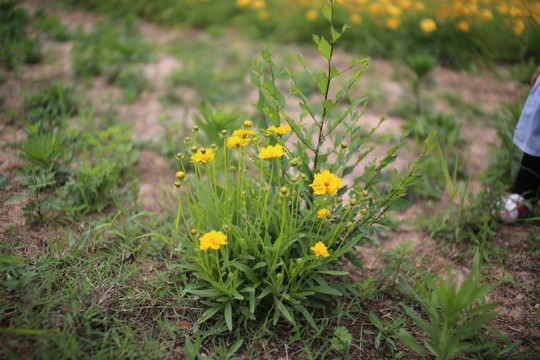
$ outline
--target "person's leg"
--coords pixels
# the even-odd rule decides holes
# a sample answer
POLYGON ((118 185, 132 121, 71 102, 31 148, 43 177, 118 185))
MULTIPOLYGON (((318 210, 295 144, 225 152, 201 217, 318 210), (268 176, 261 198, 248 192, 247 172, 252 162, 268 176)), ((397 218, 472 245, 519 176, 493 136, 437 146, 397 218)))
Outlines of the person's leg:
POLYGON ((520 168, 513 188, 512 193, 518 194, 529 200, 534 200, 539 197, 540 185, 540 157, 532 156, 524 153, 520 168))

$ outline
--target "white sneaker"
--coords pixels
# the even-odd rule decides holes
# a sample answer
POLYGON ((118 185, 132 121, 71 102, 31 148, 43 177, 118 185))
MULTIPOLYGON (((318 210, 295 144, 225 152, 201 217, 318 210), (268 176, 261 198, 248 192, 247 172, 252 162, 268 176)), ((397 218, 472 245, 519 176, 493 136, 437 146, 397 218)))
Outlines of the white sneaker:
POLYGON ((512 194, 505 198, 502 199, 501 209, 499 211, 499 217, 505 222, 512 223, 524 218, 528 216, 531 209, 532 209, 532 205, 524 199, 521 195, 517 194, 512 194))

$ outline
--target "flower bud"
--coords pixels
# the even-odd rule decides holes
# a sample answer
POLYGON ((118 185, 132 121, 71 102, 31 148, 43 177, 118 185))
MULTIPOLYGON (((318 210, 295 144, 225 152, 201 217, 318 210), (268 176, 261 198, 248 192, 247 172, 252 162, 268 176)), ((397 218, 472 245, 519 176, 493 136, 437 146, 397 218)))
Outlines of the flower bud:
POLYGON ((199 130, 199 128, 196 124, 194 127, 193 125, 193 130, 194 132, 198 132, 199 130))
POLYGON ((340 146, 342 150, 343 149, 346 149, 348 146, 349 145, 345 142, 341 142, 340 146))
POLYGON ((221 130, 220 134, 223 138, 224 137, 228 135, 228 131, 224 129, 222 130, 221 130))
POLYGON ((236 167, 234 166, 230 166, 229 170, 232 171, 236 171, 236 167))
POLYGON ((180 180, 183 180, 184 179, 186 174, 182 171, 178 171, 176 174, 176 178, 180 180))
POLYGON ((214 151, 215 150, 218 148, 217 144, 212 144, 211 147, 214 151))
POLYGON ((360 213, 363 215, 367 214, 367 210, 366 209, 362 209, 361 208, 360 213))
POLYGON ((190 150, 192 153, 196 153, 198 149, 196 146, 192 146, 190 149, 190 150))
POLYGON ((175 189, 176 188, 180 188, 182 184, 180 181, 176 181, 174 184, 175 189))
POLYGON ((343 200, 341 196, 336 196, 335 201, 337 203, 341 203, 343 200))
POLYGON ((276 276, 278 280, 284 279, 283 278, 283 274, 282 273, 278 273, 276 276))
POLYGON ((288 191, 288 188, 285 186, 284 186, 280 188, 280 191, 282 195, 287 195, 288 191))
POLYGON ((265 193, 268 193, 269 192, 269 188, 268 187, 264 187, 263 189, 262 187, 262 191, 265 193))
POLYGON ((198 236, 198 231, 195 229, 191 229, 190 232, 191 236, 195 237, 198 236))
POLYGON ((301 265, 300 264, 304 261, 303 260, 302 258, 297 258, 296 260, 297 264, 301 265))
POLYGON ((307 179, 307 175, 304 173, 300 173, 300 178, 303 178, 301 179, 306 180, 307 179))
POLYGON ((230 272, 228 274, 228 278, 231 279, 234 277, 234 274, 230 272))
POLYGON ((248 120, 245 120, 243 126, 244 124, 244 128, 248 129, 252 127, 253 125, 252 121, 248 120))
POLYGON ((369 195, 368 191, 367 190, 363 190, 362 193, 363 196, 365 197, 369 195))
POLYGON ((225 223, 222 227, 222 229, 225 233, 226 232, 230 230, 230 225, 226 224, 225 223))
POLYGON ((176 156, 176 158, 179 160, 183 159, 184 155, 184 154, 180 152, 181 153, 177 153, 176 156))
POLYGON ((247 192, 246 191, 242 191, 241 193, 241 197, 245 198, 246 196, 247 198, 247 192))
POLYGON ((185 143, 190 143, 191 142, 191 138, 190 137, 186 137, 184 140, 185 143))
POLYGON ((207 150, 206 152, 206 148, 202 147, 199 149, 199 152, 202 154, 206 154, 207 150))
POLYGON ((255 145, 259 144, 260 142, 260 138, 258 137, 256 137, 252 139, 252 143, 255 145))
POLYGON ((349 201, 350 205, 353 206, 357 205, 358 204, 358 200, 354 198, 350 198, 349 201))
POLYGON ((291 178, 291 182, 294 184, 296 184, 298 181, 298 176, 294 176, 291 178))
POLYGON ((291 160, 290 164, 293 168, 294 167, 298 166, 299 162, 297 159, 292 159, 294 160, 291 160))
POLYGON ((331 219, 332 217, 332 215, 330 211, 329 211, 325 213, 325 217, 328 219, 331 219))

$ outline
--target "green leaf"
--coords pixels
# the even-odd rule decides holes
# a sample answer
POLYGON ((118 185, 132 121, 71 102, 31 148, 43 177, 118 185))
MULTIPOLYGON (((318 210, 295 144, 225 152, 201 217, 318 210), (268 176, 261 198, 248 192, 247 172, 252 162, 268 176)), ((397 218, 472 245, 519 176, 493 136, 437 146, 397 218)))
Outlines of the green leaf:
POLYGON ((324 37, 321 37, 319 42, 318 45, 318 50, 322 56, 326 58, 329 62, 331 59, 332 51, 332 47, 324 37))
POLYGON ((331 99, 328 99, 323 101, 323 105, 326 110, 327 111, 328 111, 334 108, 335 105, 331 99))
POLYGON ((333 10, 331 6, 328 3, 324 2, 322 8, 322 13, 323 15, 328 21, 332 23, 332 16, 333 10))
POLYGON ((339 291, 329 286, 324 286, 320 285, 318 286, 314 286, 308 289, 308 290, 313 291, 324 294, 338 296, 342 296, 342 293, 339 291))
POLYGON ((296 325, 296 324, 293 317, 287 308, 282 302, 278 300, 276 303, 277 308, 282 315, 289 321, 294 325, 296 325))
POLYGON ((412 335, 407 331, 403 329, 400 329, 399 333, 398 331, 398 336, 401 341, 407 346, 424 358, 428 356, 428 354, 425 350, 425 349, 421 347, 412 335))
POLYGON ((225 307, 224 313, 225 321, 230 332, 231 330, 232 332, 232 306, 230 302, 228 302, 225 307))

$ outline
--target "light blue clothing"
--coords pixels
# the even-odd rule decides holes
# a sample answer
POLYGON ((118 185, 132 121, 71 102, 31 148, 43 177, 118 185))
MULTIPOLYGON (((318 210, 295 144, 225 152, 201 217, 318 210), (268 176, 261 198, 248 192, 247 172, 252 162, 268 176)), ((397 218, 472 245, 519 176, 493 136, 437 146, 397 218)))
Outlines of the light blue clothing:
POLYGON ((517 126, 513 141, 524 153, 533 156, 540 157, 540 76, 535 83, 527 99, 517 126))

